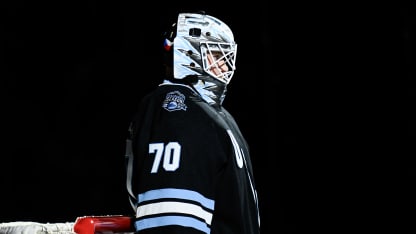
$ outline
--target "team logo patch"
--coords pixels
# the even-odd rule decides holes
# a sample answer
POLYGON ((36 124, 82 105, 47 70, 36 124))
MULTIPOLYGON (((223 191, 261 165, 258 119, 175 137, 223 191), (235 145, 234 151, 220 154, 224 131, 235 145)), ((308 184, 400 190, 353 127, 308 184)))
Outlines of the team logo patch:
POLYGON ((164 101, 163 102, 162 107, 167 110, 169 111, 184 110, 186 111, 187 106, 185 104, 185 95, 184 95, 178 91, 174 91, 167 94, 164 101))

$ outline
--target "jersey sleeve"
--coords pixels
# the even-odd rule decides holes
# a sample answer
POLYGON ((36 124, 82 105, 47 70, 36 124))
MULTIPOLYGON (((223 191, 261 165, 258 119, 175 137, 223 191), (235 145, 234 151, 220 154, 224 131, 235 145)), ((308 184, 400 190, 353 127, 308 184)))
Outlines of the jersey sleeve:
POLYGON ((215 204, 215 185, 223 165, 227 161, 225 148, 222 143, 222 135, 214 121, 205 114, 188 93, 184 91, 173 90, 166 92, 159 93, 143 103, 138 119, 135 137, 133 143, 135 147, 134 158, 133 187, 137 196, 135 228, 138 233, 209 233, 215 204))

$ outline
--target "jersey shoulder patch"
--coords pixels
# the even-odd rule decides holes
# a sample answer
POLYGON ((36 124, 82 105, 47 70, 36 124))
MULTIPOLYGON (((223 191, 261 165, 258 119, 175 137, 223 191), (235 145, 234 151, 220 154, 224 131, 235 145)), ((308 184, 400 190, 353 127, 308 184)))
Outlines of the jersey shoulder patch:
POLYGON ((166 110, 171 112, 172 111, 182 110, 186 111, 187 107, 185 103, 185 95, 178 91, 174 91, 167 93, 163 102, 162 103, 162 107, 166 110))

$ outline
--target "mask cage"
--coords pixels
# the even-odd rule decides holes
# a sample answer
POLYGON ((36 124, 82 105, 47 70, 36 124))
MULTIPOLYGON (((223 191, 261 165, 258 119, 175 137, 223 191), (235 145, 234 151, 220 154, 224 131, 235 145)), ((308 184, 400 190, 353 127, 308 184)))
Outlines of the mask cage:
POLYGON ((200 42, 201 56, 202 61, 203 69, 206 73, 224 83, 228 84, 232 77, 236 68, 235 63, 236 59, 237 45, 231 43, 209 42, 200 42), (209 56, 214 60, 209 61, 209 56), (226 69, 223 67, 226 66, 226 69))

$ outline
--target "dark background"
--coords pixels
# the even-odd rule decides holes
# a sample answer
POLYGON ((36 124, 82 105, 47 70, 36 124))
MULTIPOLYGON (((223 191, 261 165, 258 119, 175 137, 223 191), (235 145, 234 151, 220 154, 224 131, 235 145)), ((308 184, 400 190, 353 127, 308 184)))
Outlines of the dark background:
POLYGON ((83 1, 7 1, 2 16, 1 120, 2 141, 0 221, 73 222, 78 217, 88 215, 132 214, 124 184, 124 145, 129 121, 141 97, 161 82, 160 47, 161 32, 174 21, 178 12, 203 10, 227 23, 233 31, 238 44, 237 69, 223 105, 234 115, 250 145, 260 203, 263 233, 304 233, 308 231, 335 231, 356 230, 364 224, 366 230, 390 226, 392 222, 383 222, 374 216, 385 218, 394 213, 402 215, 401 224, 410 233, 415 233, 415 227, 407 226, 414 216, 408 213, 415 207, 413 187, 416 181, 416 167, 410 161, 414 156, 415 116, 411 111, 414 106, 415 82, 413 65, 415 13, 410 7, 292 4, 271 3, 258 1, 247 4, 227 2, 182 4, 178 2, 158 3, 83 1))

